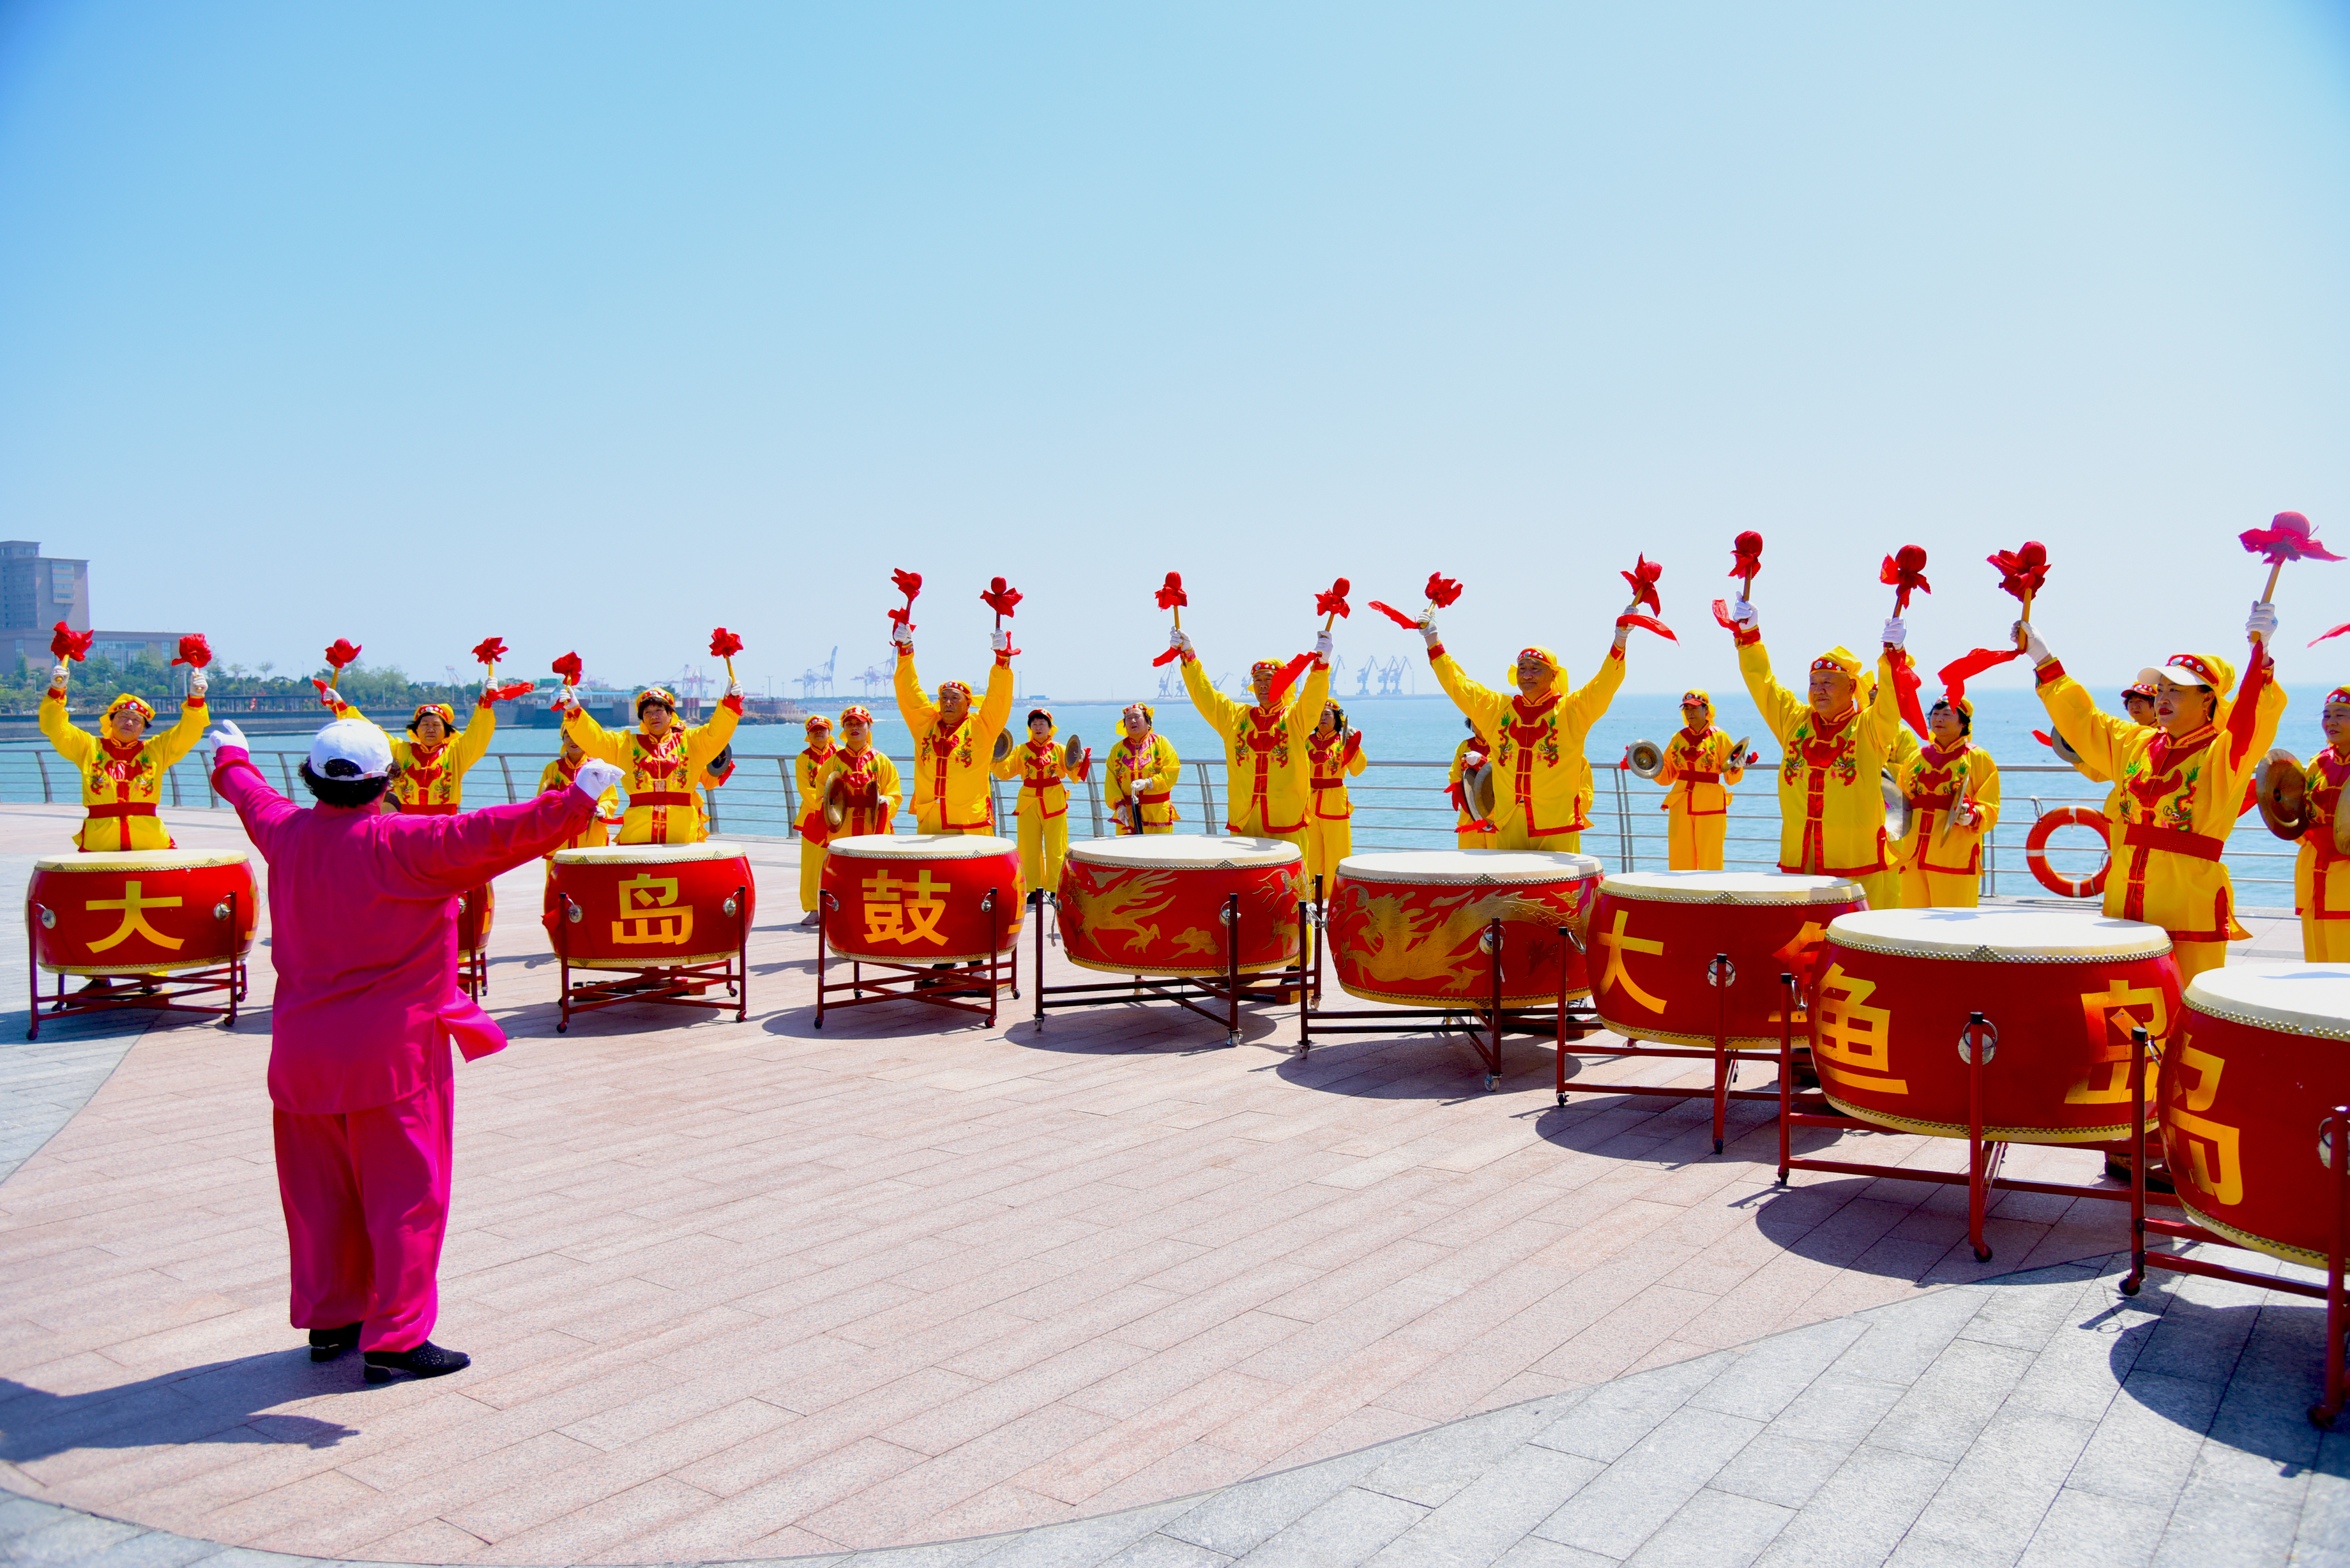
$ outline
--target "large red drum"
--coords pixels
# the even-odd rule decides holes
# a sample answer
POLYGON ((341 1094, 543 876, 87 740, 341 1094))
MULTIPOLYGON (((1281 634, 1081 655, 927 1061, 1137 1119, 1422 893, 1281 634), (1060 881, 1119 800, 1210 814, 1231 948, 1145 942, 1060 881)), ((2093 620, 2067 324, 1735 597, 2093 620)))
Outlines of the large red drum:
POLYGON ((2181 1204, 2190 1220, 2241 1245, 2324 1270, 2334 1241, 2334 1178, 2329 1175, 2321 1137, 2328 1113, 2350 1098, 2350 965, 2252 962, 2203 971, 2188 987, 2182 1017, 2164 1053, 2158 1085, 2158 1122, 2165 1157, 2181 1204))
POLYGON ((749 862, 740 848, 718 841, 692 845, 637 845, 557 850, 550 864, 556 908, 547 918, 557 952, 573 967, 629 970, 731 961, 754 916, 755 887, 749 862))
POLYGON ((35 962, 48 972, 93 976, 163 973, 221 964, 250 952, 256 921, 259 897, 247 855, 157 849, 60 855, 37 859, 27 889, 27 914, 35 962))
POLYGON ((1631 1041, 1712 1046, 1719 1029, 1728 1049, 1777 1048, 1782 1039, 1782 973, 1805 975, 1833 920, 1867 907, 1859 883, 1837 877, 1773 872, 1667 871, 1610 875, 1601 883, 1586 943, 1598 975, 1593 990, 1596 1011, 1609 1029, 1631 1041), (1725 954, 1731 964, 1726 987, 1712 982, 1714 960, 1725 954))
POLYGON ((2180 991, 2167 934, 2158 927, 2084 911, 2019 908, 1870 910, 1843 915, 1829 927, 1812 989, 1814 1064, 1828 1100, 1846 1115, 1898 1131, 1965 1137, 1970 1128, 1970 1074, 1964 1037, 1971 1012, 1981 1012, 1994 1032, 1981 1073, 1983 1137, 1989 1141, 2058 1144, 2105 1143, 2128 1136, 2133 1114, 2133 1028, 2161 1038, 2179 1014, 2180 991))
POLYGON ((1064 864, 1057 905, 1065 956, 1081 967, 1120 974, 1207 978, 1236 970, 1253 973, 1291 966, 1300 955, 1298 907, 1305 897, 1302 852, 1284 840, 1242 836, 1149 835, 1091 840, 1072 845, 1064 864), (1236 966, 1226 944, 1228 900, 1239 895, 1236 966))
POLYGON ((1582 933, 1596 895, 1603 867, 1594 857, 1565 852, 1450 849, 1367 853, 1341 859, 1326 897, 1329 949, 1337 982, 1348 994, 1364 1000, 1435 1006, 1491 1002, 1492 969, 1480 943, 1493 919, 1502 920, 1502 1003, 1513 1008, 1555 1002, 1589 993, 1585 957, 1558 936, 1562 926, 1582 933))
POLYGON ((1011 950, 1022 928, 1026 898, 1016 843, 993 835, 857 835, 828 841, 821 874, 827 940, 831 950, 845 958, 869 961, 918 964, 983 962, 1011 950))

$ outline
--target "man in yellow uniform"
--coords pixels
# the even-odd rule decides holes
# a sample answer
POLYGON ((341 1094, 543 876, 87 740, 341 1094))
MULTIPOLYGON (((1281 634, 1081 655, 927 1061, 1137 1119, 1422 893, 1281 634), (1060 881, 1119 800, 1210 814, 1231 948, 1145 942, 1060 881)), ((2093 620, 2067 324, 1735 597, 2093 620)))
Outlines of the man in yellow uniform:
POLYGON ((1444 648, 1430 607, 1419 623, 1435 678, 1480 733, 1494 736, 1495 794, 1493 849, 1578 851, 1596 787, 1585 748, 1589 730, 1606 712, 1624 677, 1627 626, 1619 626, 1600 670, 1584 687, 1569 694, 1565 668, 1545 646, 1522 649, 1512 672, 1519 691, 1513 697, 1487 688, 1471 679, 1444 648))
MULTIPOLYGON (((453 815, 462 811, 463 777, 486 754, 496 728, 494 691, 486 688, 473 710, 464 730, 451 741, 455 729, 453 709, 445 703, 424 703, 415 709, 404 737, 392 740, 393 781, 384 798, 401 815, 453 815)), ((328 687, 321 695, 321 702, 339 719, 365 719, 365 715, 328 687)))
POLYGON ((1007 722, 1014 688, 1009 632, 999 628, 991 635, 994 659, 983 697, 974 713, 971 687, 953 680, 940 685, 935 704, 924 695, 915 664, 910 628, 897 620, 890 630, 898 649, 894 684, 900 714, 912 734, 915 753, 913 807, 918 832, 925 834, 989 834, 994 831, 987 781, 996 738, 1007 722))
POLYGON ((1961 696, 1954 702, 1946 695, 1928 714, 1929 740, 1913 759, 1897 769, 1896 777, 1910 809, 1908 830, 1893 849, 1902 885, 1902 908, 1977 908, 1981 874, 1981 845, 1996 826, 2001 811, 2000 771, 1989 752, 1971 743, 1972 701, 1961 696))
POLYGON ((1172 743, 1155 731, 1155 711, 1149 704, 1128 704, 1120 716, 1124 739, 1112 748, 1107 765, 1108 801, 1118 835, 1171 834, 1180 816, 1171 796, 1180 770, 1180 758, 1172 743))
POLYGON ((1492 749, 1490 742, 1477 728, 1475 721, 1464 718, 1464 725, 1471 733, 1457 746, 1448 775, 1447 792, 1456 810, 1456 846, 1465 849, 1492 848, 1496 829, 1490 819, 1480 816, 1469 794, 1469 774, 1486 765, 1492 749))
POLYGON ((1068 839, 1068 779, 1083 782, 1090 767, 1089 750, 1073 770, 1067 767, 1054 742, 1055 724, 1050 711, 1037 708, 1027 714, 1028 741, 1012 748, 992 767, 994 777, 1023 783, 1016 804, 1017 839, 1024 880, 1029 883, 1028 903, 1041 906, 1047 892, 1057 888, 1068 839))
POLYGON ((2039 694, 2060 735, 2089 763, 2116 780, 2118 815, 2108 818, 2112 861, 2103 900, 2106 915, 2160 925, 2169 933, 2182 984, 2206 970, 2225 965, 2227 942, 2250 936, 2235 919, 2231 878, 2220 857, 2245 798, 2245 783, 2272 743, 2287 697, 2271 677, 2266 643, 2277 627, 2273 607, 2256 603, 2246 625, 2251 653, 2242 692, 2236 692, 2234 667, 2215 654, 2174 654, 2160 670, 2141 672, 2156 688, 2156 728, 2149 730, 2100 711, 2088 692, 2069 676, 2027 622, 2015 623, 2036 670, 2039 694))
POLYGON ((167 731, 150 736, 147 732, 154 711, 147 701, 130 693, 119 694, 101 714, 96 737, 72 724, 67 713, 68 663, 60 659, 37 712, 40 731, 78 774, 87 817, 73 841, 84 852, 171 848, 175 846, 157 813, 167 771, 202 739, 208 719, 206 673, 201 667, 192 670, 190 690, 178 722, 167 731))
MULTIPOLYGON (((2337 687, 2325 697, 2322 723, 2328 744, 2305 763, 2304 784, 2308 818, 2295 863, 2296 907, 2302 920, 2305 962, 2350 962, 2350 857, 2337 847, 2336 825, 2341 819, 2343 789, 2350 781, 2350 687, 2337 687)), ((2293 761, 2288 753, 2271 751, 2270 758, 2281 765, 2293 761)))
POLYGON ((1872 909, 1899 909, 1898 874, 1887 862, 1882 776, 1894 738, 1902 729, 1893 676, 1907 630, 1898 618, 1886 622, 1882 653, 1873 682, 1859 657, 1838 646, 1811 662, 1806 692, 1800 695, 1775 680, 1752 606, 1741 598, 1733 608, 1734 638, 1745 682, 1768 730, 1784 749, 1776 787, 1783 822, 1779 867, 1783 872, 1835 875, 1859 882, 1872 909))
POLYGON ((567 685, 558 694, 565 714, 563 732, 587 755, 621 768, 627 797, 618 844, 697 844, 704 836, 702 815, 695 801, 695 786, 709 763, 727 747, 743 710, 742 689, 731 681, 711 720, 698 727, 683 728, 676 721, 677 699, 668 690, 655 687, 639 693, 635 702, 638 728, 622 732, 608 732, 578 705, 575 691, 567 685))
POLYGON ((894 820, 903 798, 899 774, 893 762, 871 746, 872 714, 862 704, 852 704, 841 712, 843 744, 831 754, 819 774, 814 797, 820 803, 828 798, 835 777, 845 777, 846 816, 830 837, 894 834, 894 820))
POLYGON ((1360 733, 1348 728, 1343 709, 1335 701, 1325 701, 1319 722, 1307 742, 1311 792, 1305 853, 1307 877, 1324 878, 1325 891, 1338 864, 1352 853, 1350 794, 1346 781, 1349 775, 1359 775, 1367 766, 1360 733))
POLYGON ((823 714, 811 714, 805 722, 806 746, 794 759, 795 780, 800 801, 800 814, 794 825, 799 836, 800 895, 804 916, 800 925, 812 927, 818 923, 817 894, 830 830, 824 815, 820 787, 824 771, 837 749, 832 738, 833 722, 823 714))
POLYGON ((1656 783, 1669 786, 1662 808, 1669 815, 1669 866, 1670 869, 1718 871, 1723 869, 1730 789, 1742 781, 1743 757, 1734 748, 1734 739, 1716 727, 1710 692, 1696 688, 1684 693, 1679 705, 1684 727, 1667 743, 1656 783))
POLYGON ((1306 740, 1327 696, 1332 641, 1326 630, 1318 636, 1311 670, 1300 689, 1283 691, 1288 673, 1276 660, 1260 660, 1252 666, 1250 679, 1254 703, 1244 705, 1216 691, 1201 665, 1189 635, 1176 629, 1170 644, 1180 650, 1182 679, 1198 713, 1222 739, 1227 766, 1227 831, 1233 836, 1274 838, 1305 847, 1307 808, 1306 740))

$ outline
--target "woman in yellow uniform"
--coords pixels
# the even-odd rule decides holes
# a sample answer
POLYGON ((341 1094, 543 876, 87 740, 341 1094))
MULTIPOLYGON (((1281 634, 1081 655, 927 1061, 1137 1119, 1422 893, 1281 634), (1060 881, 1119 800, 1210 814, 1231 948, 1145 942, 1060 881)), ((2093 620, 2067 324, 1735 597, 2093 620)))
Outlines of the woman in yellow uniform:
POLYGON ((1723 869, 1730 789, 1742 781, 1743 759, 1734 749, 1734 739, 1714 726, 1714 711, 1708 691, 1687 691, 1680 701, 1683 727, 1667 744, 1656 782, 1669 786, 1662 808, 1669 815, 1669 866, 1670 869, 1718 871, 1723 869))
POLYGON ((1893 851, 1900 873, 1902 907, 1974 909, 1980 902, 1982 844, 1996 826, 2001 811, 2000 771, 1990 753, 1971 742, 1972 701, 1961 696, 1954 702, 1946 695, 1929 713, 1929 741, 1908 763, 1897 769, 1897 779, 1909 807, 1908 829, 1893 851))
POLYGON ((994 831, 988 782, 995 739, 1005 728, 1013 698, 1010 634, 999 628, 991 637, 995 657, 983 696, 974 713, 972 689, 961 680, 941 683, 935 703, 924 694, 916 667, 910 629, 904 621, 892 622, 892 638, 899 649, 894 679, 899 710, 913 738, 915 754, 913 807, 919 834, 989 834, 994 831))
MULTIPOLYGON (((485 688, 463 732, 451 740, 456 722, 452 707, 443 703, 424 703, 415 709, 404 737, 392 741, 393 781, 384 798, 403 815, 452 815, 462 811, 464 776, 486 753, 496 728, 494 691, 485 688)), ((365 715, 328 687, 320 700, 339 719, 365 719, 365 715)))
POLYGON ((1493 849, 1579 851, 1596 785, 1585 751, 1589 730, 1605 714, 1626 673, 1625 650, 1629 627, 1619 627, 1600 670, 1584 687, 1569 693, 1566 671, 1554 652, 1539 645, 1521 649, 1512 671, 1518 693, 1510 696, 1472 680, 1443 647, 1432 607, 1419 623, 1436 680, 1481 734, 1494 736, 1495 796, 1493 849))
POLYGON ((1109 803, 1118 835, 1171 834, 1180 815, 1171 799, 1180 761, 1172 743, 1155 731, 1155 711, 1149 704, 1136 703, 1127 707, 1120 717, 1124 738, 1111 750, 1106 768, 1109 803))
POLYGON ((1887 621, 1874 681, 1860 658, 1839 646, 1810 662, 1806 693, 1798 694, 1775 680, 1752 606, 1741 598, 1732 611, 1742 674, 1768 730, 1784 749, 1776 784, 1783 827, 1778 868, 1784 872, 1834 875, 1859 882, 1872 909, 1899 909, 1898 872, 1888 863, 1882 774, 1895 736, 1902 728, 1893 676, 1907 630, 1898 618, 1887 621))
POLYGON ((1307 877, 1324 878, 1325 888, 1339 863, 1352 853, 1350 793, 1345 782, 1349 775, 1359 775, 1367 766, 1360 732, 1350 730, 1342 708, 1335 701, 1325 701, 1318 724, 1307 742, 1311 792, 1305 853, 1307 877))
POLYGON ((1027 903, 1041 906, 1048 891, 1056 890, 1068 844, 1068 780, 1084 781, 1092 758, 1089 750, 1073 769, 1066 765, 1060 751, 1053 744, 1056 726, 1050 711, 1039 708, 1027 713, 1028 741, 1012 748, 991 769, 997 779, 1022 781, 1015 808, 1017 836, 1024 877, 1029 884, 1027 903))
POLYGON ((1469 794, 1469 774, 1487 764, 1492 748, 1490 740, 1478 731, 1474 721, 1464 718, 1464 725, 1471 733, 1457 746, 1448 775, 1447 792, 1457 812, 1456 846, 1466 850, 1492 848, 1496 830, 1491 819, 1478 815, 1469 794))
POLYGON ((712 719, 698 727, 685 728, 676 722, 677 698, 664 688, 651 688, 639 694, 634 706, 639 726, 631 731, 608 732, 578 705, 575 691, 566 686, 559 694, 565 715, 562 732, 588 755, 622 768, 626 801, 618 844, 697 844, 704 836, 702 815, 695 801, 695 786, 710 763, 728 745, 743 710, 741 687, 731 681, 712 719))
POLYGON ((39 729, 78 775, 86 817, 73 842, 84 852, 172 848, 174 843, 157 814, 166 772, 202 739, 208 718, 205 670, 194 668, 180 720, 167 731, 151 736, 148 732, 154 710, 143 699, 126 693, 118 695, 101 714, 96 737, 72 724, 67 713, 68 663, 60 659, 38 711, 39 729))
POLYGON ((2108 819, 2112 860, 2103 902, 2107 916, 2158 924, 2168 931, 2182 983, 2226 962, 2226 944, 2249 936, 2234 917, 2232 879, 2220 856, 2244 801, 2246 781, 2272 743, 2287 697, 2272 678, 2265 644, 2277 627, 2273 607, 2257 603, 2246 625, 2251 653, 2242 692, 2236 691, 2234 667, 2217 655, 2174 654, 2160 670, 2141 672, 2156 685, 2156 727, 2148 730, 2101 711, 2027 623, 2015 623, 2036 670, 2039 694, 2060 735, 2090 764, 2115 779, 2117 815, 2108 819))
MULTIPOLYGON (((2350 857, 2337 848, 2336 824, 2341 818, 2343 789, 2350 781, 2350 687, 2337 687, 2325 696, 2322 724, 2328 744, 2309 760, 2303 772, 2309 824, 2303 836, 2295 865, 2296 908, 2301 917, 2305 962, 2350 962, 2350 857)), ((2288 753, 2272 750, 2269 756, 2281 764, 2293 761, 2288 753)))
POLYGON ((894 820, 903 798, 899 771, 889 758, 871 747, 872 715, 862 704, 847 707, 841 714, 843 744, 831 754, 819 774, 815 798, 820 803, 829 798, 834 778, 842 777, 847 810, 842 823, 829 836, 837 837, 894 834, 894 820))
POLYGON ((1329 685, 1331 639, 1326 631, 1318 636, 1311 669, 1302 687, 1284 692, 1285 669, 1274 660, 1259 660, 1251 667, 1252 704, 1243 704, 1218 692, 1206 676, 1188 635, 1176 629, 1170 643, 1180 651, 1182 680, 1199 714, 1222 739, 1227 765, 1227 832, 1237 836, 1263 836, 1305 846, 1307 812, 1306 740, 1313 727, 1305 715, 1320 715, 1329 685))
MULTIPOLYGON (((562 849, 602 847, 609 844, 611 830, 619 821, 618 785, 606 789, 598 801, 596 816, 577 836, 556 847, 562 849)), ((536 794, 558 793, 570 789, 587 756, 577 744, 567 737, 562 740, 559 754, 545 765, 537 782, 536 794)), ((552 913, 555 897, 552 877, 552 851, 542 859, 547 874, 543 900, 543 913, 552 913)))
POLYGON ((817 895, 830 830, 824 815, 820 787, 825 768, 838 750, 832 737, 833 722, 823 714, 811 714, 805 722, 806 746, 795 758, 794 772, 802 811, 795 824, 800 841, 800 898, 804 912, 802 926, 813 926, 818 923, 817 895))

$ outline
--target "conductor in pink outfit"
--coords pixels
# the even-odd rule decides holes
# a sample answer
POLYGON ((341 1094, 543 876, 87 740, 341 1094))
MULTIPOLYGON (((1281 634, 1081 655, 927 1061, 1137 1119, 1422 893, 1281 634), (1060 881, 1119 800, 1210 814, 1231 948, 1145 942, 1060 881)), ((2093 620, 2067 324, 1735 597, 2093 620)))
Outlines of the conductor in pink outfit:
POLYGON ((570 790, 448 817, 380 814, 392 761, 388 736, 365 720, 338 720, 318 732, 301 775, 317 805, 297 808, 266 782, 233 722, 215 727, 214 788, 234 805, 267 867, 273 964, 276 976, 268 1075, 280 1192, 289 1237, 292 1325, 308 1330, 313 1360, 328 1361, 358 1345, 368 1382, 385 1382, 395 1371, 432 1377, 469 1366, 468 1356, 431 1344, 450 1192, 453 1131, 452 1039, 469 1061, 504 1048, 504 1033, 459 986, 457 895, 561 846, 582 831, 619 770, 591 762, 570 790))

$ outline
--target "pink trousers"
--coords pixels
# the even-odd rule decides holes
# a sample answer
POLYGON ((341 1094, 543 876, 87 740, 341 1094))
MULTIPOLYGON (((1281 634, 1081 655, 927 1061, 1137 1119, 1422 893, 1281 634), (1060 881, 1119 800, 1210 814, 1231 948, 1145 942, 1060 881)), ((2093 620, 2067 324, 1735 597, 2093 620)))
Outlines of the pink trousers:
POLYGON ((453 1081, 447 1075, 401 1102, 335 1116, 274 1112, 276 1158, 290 1251, 291 1324, 298 1329, 330 1329, 359 1322, 361 1350, 410 1350, 427 1339, 437 1317, 437 1272, 448 1214, 453 1139, 453 1081))

